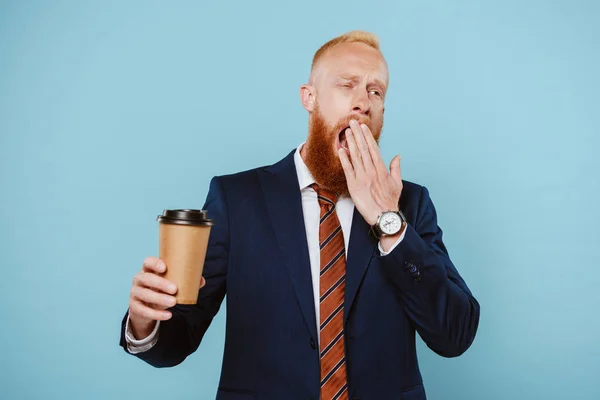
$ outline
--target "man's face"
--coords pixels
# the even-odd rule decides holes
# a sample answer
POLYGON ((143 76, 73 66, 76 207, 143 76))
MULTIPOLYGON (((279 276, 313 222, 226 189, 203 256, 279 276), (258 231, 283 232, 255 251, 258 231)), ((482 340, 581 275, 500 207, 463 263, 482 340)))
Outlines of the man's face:
POLYGON ((307 92, 303 92, 303 102, 310 114, 308 140, 302 152, 304 160, 312 175, 318 183, 340 194, 348 195, 346 180, 337 151, 341 148, 347 148, 344 131, 349 125, 350 119, 355 119, 360 123, 366 124, 378 142, 383 125, 384 101, 388 80, 387 64, 379 52, 363 43, 344 43, 335 47, 321 59, 313 72, 313 86, 307 87, 313 97, 309 99, 307 92))

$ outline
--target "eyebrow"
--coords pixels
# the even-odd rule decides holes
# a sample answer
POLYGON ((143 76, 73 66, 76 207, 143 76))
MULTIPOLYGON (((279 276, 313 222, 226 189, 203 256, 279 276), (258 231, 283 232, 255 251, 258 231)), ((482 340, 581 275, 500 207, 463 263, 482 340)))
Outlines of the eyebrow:
MULTIPOLYGON (((339 75, 338 78, 339 79, 351 81, 357 81, 361 78, 357 75, 339 75)), ((384 90, 386 89, 386 85, 380 80, 376 78, 373 80, 375 84, 379 86, 384 90)))

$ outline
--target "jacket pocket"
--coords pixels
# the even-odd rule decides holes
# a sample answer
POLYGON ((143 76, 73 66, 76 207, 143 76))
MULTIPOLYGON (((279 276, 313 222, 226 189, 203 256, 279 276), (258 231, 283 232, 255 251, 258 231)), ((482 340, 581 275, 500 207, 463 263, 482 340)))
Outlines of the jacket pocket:
POLYGON ((218 389, 217 392, 216 400, 255 400, 255 396, 252 394, 247 392, 225 389, 218 389))
POLYGON ((426 400, 426 396, 424 388, 423 384, 416 386, 409 389, 401 393, 401 399, 404 400, 426 400))

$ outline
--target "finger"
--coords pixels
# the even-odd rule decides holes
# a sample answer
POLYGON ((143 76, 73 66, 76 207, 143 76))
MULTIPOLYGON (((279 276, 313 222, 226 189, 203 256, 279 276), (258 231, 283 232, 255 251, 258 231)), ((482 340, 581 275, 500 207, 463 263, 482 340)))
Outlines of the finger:
POLYGON ((400 164, 401 158, 398 154, 392 160, 390 164, 390 174, 394 180, 397 185, 401 186, 402 184, 401 169, 400 164))
POLYGON ((166 271, 166 265, 164 261, 158 258, 154 257, 147 257, 144 261, 142 270, 146 272, 151 272, 162 273, 166 271))
POLYGON ((204 277, 201 277, 201 279, 200 288, 204 287, 206 285, 206 281, 204 277))
POLYGON ((350 162, 351 162, 356 175, 357 175, 364 171, 364 166, 360 156, 358 148, 353 130, 347 127, 346 132, 346 140, 350 154, 350 162))
POLYGON ((162 310, 156 310, 148 306, 140 301, 136 299, 132 299, 130 303, 129 311, 132 315, 150 320, 159 320, 161 321, 170 319, 172 317, 172 313, 170 311, 162 310))
POLYGON ((375 168, 380 175, 385 176, 387 175, 387 169, 385 164, 382 158, 380 150, 378 145, 371 131, 367 125, 361 124, 362 129, 369 148, 369 152, 375 168))
POLYGON ((149 272, 142 272, 137 274, 134 278, 134 286, 140 286, 149 288, 153 289, 169 294, 175 294, 177 291, 177 286, 172 282, 153 273, 149 272))
POLYGON ((350 181, 351 179, 355 179, 355 174, 352 163, 350 161, 348 157, 347 151, 342 148, 338 150, 338 155, 340 159, 343 168, 347 181, 350 181))
POLYGON ((163 310, 172 307, 176 304, 176 298, 173 296, 157 292, 148 288, 134 286, 131 291, 131 295, 135 298, 145 303, 153 308, 163 310))
POLYGON ((373 163, 369 151, 368 145, 365 139, 363 130, 355 119, 350 122, 350 126, 353 132, 363 165, 366 172, 372 172, 374 168, 373 167, 373 163))

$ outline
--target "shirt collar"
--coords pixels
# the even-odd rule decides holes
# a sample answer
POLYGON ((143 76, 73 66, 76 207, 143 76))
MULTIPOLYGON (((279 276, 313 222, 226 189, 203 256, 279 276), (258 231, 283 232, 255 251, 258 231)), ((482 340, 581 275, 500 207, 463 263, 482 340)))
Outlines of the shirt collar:
POLYGON ((300 190, 304 189, 315 183, 315 181, 308 168, 302 158, 300 152, 305 143, 300 144, 297 149, 294 155, 294 161, 296 169, 300 190))

